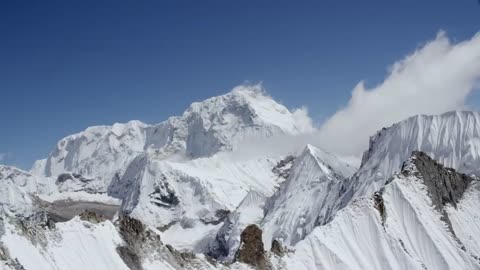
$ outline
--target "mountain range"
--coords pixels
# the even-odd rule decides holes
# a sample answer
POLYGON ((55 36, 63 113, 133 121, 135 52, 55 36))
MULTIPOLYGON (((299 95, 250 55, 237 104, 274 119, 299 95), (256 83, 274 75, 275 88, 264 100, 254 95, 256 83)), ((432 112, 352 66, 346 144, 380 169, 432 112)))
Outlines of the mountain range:
POLYGON ((292 112, 255 87, 239 87, 224 95, 193 103, 183 114, 153 125, 136 121, 108 126, 94 126, 60 140, 47 157, 36 162, 29 172, 0 164, 0 267, 4 269, 314 269, 480 269, 480 146, 480 113, 468 111, 456 111, 434 116, 417 115, 373 133, 359 166, 344 158, 304 142, 305 136, 315 136, 316 128, 296 111, 292 112))

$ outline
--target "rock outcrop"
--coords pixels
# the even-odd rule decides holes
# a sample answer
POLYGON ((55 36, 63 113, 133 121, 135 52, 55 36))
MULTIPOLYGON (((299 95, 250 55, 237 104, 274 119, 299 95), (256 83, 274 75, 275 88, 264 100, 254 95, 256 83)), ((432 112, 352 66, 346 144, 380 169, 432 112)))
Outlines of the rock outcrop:
POLYGON ((413 175, 418 178, 421 179, 426 187, 435 209, 440 212, 442 221, 446 223, 449 229, 458 243, 462 246, 464 246, 457 237, 447 213, 444 208, 447 204, 449 204, 456 208, 458 203, 474 178, 462 173, 458 173, 455 169, 445 167, 423 152, 418 151, 414 151, 411 158, 403 164, 401 173, 406 176, 413 175))
POLYGON ((282 257, 285 255, 285 249, 282 245, 280 241, 276 239, 275 238, 272 242, 271 248, 271 252, 276 255, 282 257))
MULTIPOLYGON (((436 209, 441 211, 446 204, 451 204, 456 208, 457 204, 470 184, 474 180, 473 178, 461 173, 457 173, 454 169, 445 167, 423 152, 415 151, 412 154, 411 162, 415 166, 418 176, 422 178, 427 188, 432 200, 432 202, 436 209)), ((411 172, 407 169, 408 162, 402 166, 402 173, 407 174, 411 172)))
POLYGON ((266 257, 266 253, 264 249, 264 245, 262 239, 262 230, 256 225, 250 225, 241 233, 241 244, 239 249, 235 257, 235 261, 236 261, 248 264, 258 269, 269 269, 269 265, 266 257))
POLYGON ((91 223, 95 223, 95 224, 103 222, 107 220, 107 218, 100 214, 98 214, 95 212, 87 210, 85 210, 79 215, 81 220, 87 221, 91 223))

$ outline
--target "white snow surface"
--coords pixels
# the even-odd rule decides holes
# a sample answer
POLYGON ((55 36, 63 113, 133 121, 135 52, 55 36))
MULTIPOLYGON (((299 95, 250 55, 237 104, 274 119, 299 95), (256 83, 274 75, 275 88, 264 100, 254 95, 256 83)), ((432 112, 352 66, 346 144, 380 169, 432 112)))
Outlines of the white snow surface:
MULTIPOLYGON (((220 155, 192 160, 187 162, 178 162, 159 160, 147 154, 139 157, 131 163, 122 180, 118 185, 123 190, 127 190, 122 205, 122 210, 150 225, 158 227, 168 226, 174 223, 178 223, 188 230, 193 224, 217 222, 221 217, 218 216, 219 211, 234 211, 251 189, 266 197, 272 196, 279 184, 279 177, 274 174, 272 169, 281 157, 277 160, 267 157, 241 161, 233 161, 225 160, 224 156, 220 155), (172 198, 176 199, 176 203, 172 203, 172 198)), ((174 232, 182 233, 179 229, 174 232)), ((169 235, 173 238, 177 235, 169 235)))
POLYGON ((8 250, 11 257, 17 258, 22 265, 28 270, 73 269, 83 270, 86 269, 129 269, 118 255, 115 248, 123 242, 112 223, 108 221, 97 225, 82 221, 77 217, 70 221, 63 223, 57 223, 57 229, 54 231, 47 231, 46 236, 48 243, 44 246, 38 243, 34 244, 31 240, 18 233, 15 227, 11 223, 6 223, 6 233, 0 240, 8 250))
MULTIPOLYGON (((422 151, 443 164, 468 174, 480 175, 480 114, 475 112, 452 112, 436 116, 415 116, 381 131, 371 138, 370 147, 365 153, 359 171, 340 158, 309 145, 295 160, 291 169, 273 170, 286 155, 263 153, 239 157, 234 155, 247 141, 307 133, 313 130, 311 123, 272 100, 257 86, 237 88, 225 95, 194 103, 180 116, 170 118, 161 124, 149 125, 136 121, 108 126, 96 126, 62 139, 46 159, 37 161, 28 173, 12 167, 0 165, 0 226, 0 248, 4 248, 27 269, 128 269, 115 249, 124 242, 111 221, 94 224, 76 218, 56 225, 56 229, 45 229, 46 242, 35 243, 18 227, 7 221, 11 218, 28 217, 35 211, 34 195, 46 201, 68 200, 121 204, 121 211, 160 231, 162 241, 178 249, 197 253, 198 269, 250 269, 242 263, 212 266, 201 253, 211 252, 221 242, 227 253, 219 259, 231 262, 240 244, 240 234, 248 224, 258 224, 262 229, 265 248, 269 249, 273 239, 277 239, 294 251, 282 258, 268 254, 275 269, 480 269, 480 190, 478 181, 473 183, 456 207, 446 206, 455 237, 434 208, 421 179, 396 173, 414 150, 422 151), (373 193, 382 188, 386 214, 384 223, 372 200, 373 193)), ((178 269, 178 266, 160 257, 145 258, 144 269, 178 269)), ((0 260, 0 269, 10 269, 6 262, 0 260)))
POLYGON ((390 184, 386 185, 383 195, 385 205, 386 219, 384 225, 378 210, 374 208, 373 200, 369 197, 361 197, 353 201, 345 208, 338 212, 333 221, 326 225, 315 228, 313 232, 295 246, 296 252, 288 256, 287 261, 288 269, 421 269, 480 269, 480 263, 472 254, 478 256, 475 247, 480 239, 480 235, 475 233, 478 226, 474 224, 465 226, 471 218, 478 218, 480 211, 477 207, 472 209, 471 204, 478 204, 478 189, 475 196, 465 196, 459 204, 459 210, 450 209, 449 214, 461 216, 461 220, 455 220, 455 232, 461 232, 461 238, 470 236, 470 246, 464 251, 444 222, 440 219, 441 214, 433 208, 431 200, 423 183, 420 179, 410 176, 397 175, 390 184), (461 211, 471 211, 468 216, 462 215, 461 211))
POLYGON ((161 159, 187 159, 211 156, 222 151, 229 151, 241 146, 241 142, 246 140, 266 138, 280 135, 294 135, 312 131, 312 127, 308 121, 302 121, 299 116, 293 113, 267 96, 259 86, 244 86, 236 88, 228 94, 193 103, 181 116, 173 117, 159 124, 149 125, 136 121, 131 121, 125 124, 115 124, 111 126, 101 126, 91 127, 82 132, 67 137, 61 140, 47 159, 36 162, 30 172, 42 176, 55 177, 66 172, 76 173, 85 178, 95 180, 84 184, 84 188, 94 189, 99 192, 106 192, 111 181, 122 177, 127 166, 136 156, 149 152, 153 153, 161 159))
POLYGON ((324 224, 332 211, 332 207, 338 199, 343 181, 349 177, 354 173, 355 169, 332 154, 320 150, 310 145, 308 145, 304 151, 296 160, 290 172, 290 176, 275 195, 269 199, 266 208, 267 215, 262 223, 262 227, 264 231, 263 237, 266 247, 269 247, 273 239, 278 239, 287 245, 294 245, 312 231, 316 226, 324 224))
POLYGON ((267 196, 253 190, 250 190, 235 210, 231 213, 218 231, 215 242, 211 241, 210 252, 221 247, 225 248, 228 254, 220 254, 222 255, 218 258, 223 261, 229 262, 233 261, 236 252, 240 246, 240 235, 246 227, 252 224, 260 224, 264 216, 264 209, 267 196))
POLYGON ((354 198, 365 195, 370 195, 375 191, 381 188, 387 180, 394 172, 399 170, 403 162, 410 156, 413 151, 422 151, 445 166, 452 168, 464 173, 480 175, 480 112, 455 111, 440 115, 430 116, 423 115, 415 116, 380 131, 370 139, 370 148, 364 155, 361 167, 353 179, 351 192, 355 194, 354 198))

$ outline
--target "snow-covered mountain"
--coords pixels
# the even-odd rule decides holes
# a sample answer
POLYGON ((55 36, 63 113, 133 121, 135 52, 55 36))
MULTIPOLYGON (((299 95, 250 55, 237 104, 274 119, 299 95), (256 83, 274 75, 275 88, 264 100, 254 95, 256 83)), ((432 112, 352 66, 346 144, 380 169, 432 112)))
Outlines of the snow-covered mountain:
POLYGON ((378 132, 371 139, 359 169, 341 158, 307 144, 303 151, 268 151, 269 147, 254 148, 266 141, 299 144, 303 134, 315 131, 310 122, 302 113, 290 112, 256 86, 236 88, 228 94, 192 104, 183 114, 154 125, 133 121, 127 123, 93 127, 62 139, 47 158, 36 162, 30 172, 0 165, 0 269, 322 269, 480 269, 480 211, 480 190, 478 178, 480 165, 480 114, 473 112, 452 112, 436 116, 415 116, 378 132))
POLYGON ((288 269, 480 269, 480 263, 478 249, 478 235, 480 212, 478 205, 480 193, 478 180, 458 173, 439 164, 423 153, 417 151, 403 166, 401 171, 388 180, 387 184, 373 196, 357 198, 338 213, 336 217, 327 225, 318 227, 302 241, 295 246, 295 253, 287 258, 288 269))
POLYGON ((290 111, 266 95, 260 87, 256 86, 249 87, 238 87, 228 94, 194 103, 180 116, 170 118, 166 121, 155 125, 148 125, 135 120, 124 124, 115 124, 111 126, 101 126, 91 127, 82 132, 67 137, 61 140, 46 160, 37 161, 32 168, 32 173, 49 177, 57 177, 64 173, 74 173, 82 176, 85 180, 80 183, 73 183, 65 189, 74 190, 88 190, 94 192, 106 192, 111 181, 120 179, 128 166, 138 155, 150 153, 158 159, 191 159, 211 156, 219 152, 238 148, 245 141, 283 135, 293 135, 313 131, 311 124, 290 111))
POLYGON ((322 225, 327 221, 326 218, 331 216, 332 209, 330 208, 337 199, 343 182, 354 173, 355 168, 329 153, 324 152, 310 145, 308 145, 301 155, 297 158, 290 172, 290 176, 277 193, 267 201, 265 218, 262 225, 264 229, 264 239, 268 246, 275 239, 281 239, 283 243, 290 246, 295 244, 301 240, 317 226, 322 225))
POLYGON ((410 155, 414 151, 420 151, 424 152, 442 164, 468 174, 480 175, 480 114, 476 112, 458 111, 435 116, 418 115, 377 132, 377 134, 370 138, 370 147, 364 154, 360 169, 351 180, 347 193, 355 198, 366 195, 370 195, 381 188, 394 172, 399 170, 402 164, 410 155))

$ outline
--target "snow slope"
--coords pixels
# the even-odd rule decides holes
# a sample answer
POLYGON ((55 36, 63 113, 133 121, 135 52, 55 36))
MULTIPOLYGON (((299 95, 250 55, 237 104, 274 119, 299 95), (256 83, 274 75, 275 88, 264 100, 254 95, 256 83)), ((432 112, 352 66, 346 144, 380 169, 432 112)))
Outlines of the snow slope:
MULTIPOLYGON (((145 223, 165 230, 166 243, 171 244, 177 248, 183 249, 198 250, 200 246, 206 248, 205 239, 194 241, 187 239, 183 242, 178 242, 193 229, 210 231, 215 228, 220 229, 216 225, 222 223, 231 211, 235 211, 250 191, 265 197, 272 196, 282 179, 272 171, 278 161, 269 157, 251 159, 243 161, 234 161, 227 159, 222 154, 206 158, 201 158, 185 162, 158 160, 148 154, 137 157, 129 166, 121 182, 117 185, 126 191, 122 205, 122 211, 141 220, 145 223), (167 239, 175 239, 171 242, 167 239)), ((213 236, 203 235, 212 241, 215 234, 213 231, 213 236)))
POLYGON ((477 180, 470 183, 465 191, 456 183, 443 186, 445 175, 455 175, 457 180, 466 178, 438 165, 427 167, 430 171, 425 172, 411 155, 414 150, 423 151, 441 163, 465 173, 480 175, 480 114, 473 112, 452 112, 436 116, 416 116, 382 130, 371 138, 369 150, 365 152, 360 169, 356 169, 340 158, 309 145, 300 154, 268 152, 268 146, 251 151, 253 141, 266 142, 311 132, 311 122, 299 113, 289 111, 266 95, 258 86, 237 88, 225 95, 194 103, 180 116, 172 117, 159 124, 149 125, 136 121, 108 126, 91 127, 61 140, 47 158, 35 163, 30 173, 6 166, 0 167, 0 267, 13 270, 18 263, 28 269, 249 269, 246 265, 234 261, 243 230, 250 224, 257 224, 263 231, 263 245, 268 250, 275 239, 295 252, 264 252, 272 269, 480 269, 480 209, 480 188, 477 180), (128 236, 118 220, 93 222, 76 218, 55 224, 31 225, 42 214, 36 206, 38 198, 51 202, 62 200, 122 204, 116 219, 128 218, 128 236), (219 264, 206 257, 205 253, 229 264, 219 264), (455 192, 433 194, 435 188, 442 189, 455 192), (443 174, 434 174, 439 169, 443 174))
POLYGON ((394 176, 382 191, 384 210, 380 211, 376 207, 372 197, 360 197, 341 210, 329 224, 317 228, 302 241, 295 246, 296 251, 286 259, 289 269, 480 269, 479 253, 475 246, 480 239, 478 234, 474 234, 478 226, 471 224, 466 226, 469 219, 478 217, 480 210, 470 206, 478 203, 478 189, 471 188, 469 192, 473 193, 462 198, 458 204, 458 209, 449 208, 448 213, 452 218, 456 235, 460 235, 460 240, 469 238, 470 244, 464 247, 457 239, 442 218, 442 214, 433 206, 431 197, 421 175, 419 176, 414 167, 410 166, 408 170, 394 176), (469 212, 468 216, 463 214, 466 208, 469 212))
POLYGON ((264 242, 268 248, 273 239, 281 239, 284 244, 289 245, 293 245, 300 241, 316 227, 327 222, 332 210, 331 208, 338 199, 342 182, 353 174, 355 169, 332 154, 320 150, 312 146, 308 145, 301 155, 297 158, 290 172, 290 176, 275 195, 268 202, 265 210, 266 215, 262 223, 264 242))
POLYGON ((166 121, 155 125, 149 125, 136 121, 110 126, 103 126, 91 127, 82 132, 67 137, 61 140, 47 159, 36 162, 33 167, 31 172, 38 175, 50 177, 56 177, 67 172, 79 174, 84 180, 66 187, 65 191, 80 190, 90 190, 94 192, 106 192, 110 183, 121 178, 129 163, 134 160, 136 156, 148 153, 156 155, 158 159, 185 159, 208 157, 222 151, 229 151, 241 146, 242 141, 288 134, 292 135, 312 131, 311 123, 297 114, 289 112, 285 107, 277 103, 265 94, 260 86, 242 86, 225 95, 194 103, 180 116, 170 118, 166 121))
POLYGON ((440 115, 432 116, 419 115, 410 118, 380 131, 370 139, 370 145, 369 150, 365 152, 360 170, 356 174, 352 181, 351 191, 355 197, 371 194, 382 187, 386 181, 394 172, 399 170, 401 165, 410 155, 414 151, 422 151, 446 166, 456 169, 464 173, 480 175, 480 116, 479 112, 455 111, 440 115))
POLYGON ((234 255, 240 246, 240 236, 243 230, 250 224, 260 224, 264 216, 264 208, 267 197, 261 193, 251 190, 247 194, 236 209, 229 215, 216 235, 215 241, 212 241, 209 247, 209 254, 220 260, 230 262, 234 259, 234 255))
POLYGON ((56 269, 77 269, 81 270, 86 269, 129 269, 120 258, 116 252, 116 246, 122 242, 112 223, 108 222, 93 226, 76 218, 66 223, 59 223, 55 231, 45 231, 47 243, 35 243, 30 239, 18 233, 18 230, 11 223, 6 223, 6 233, 1 239, 5 247, 7 247, 11 257, 17 258, 22 265, 27 269, 45 270, 56 269))
MULTIPOLYGON (((131 250, 139 253, 130 257, 139 262, 138 268, 132 268, 131 261, 125 260, 130 255, 121 255, 119 247, 123 247, 128 244, 118 224, 106 221, 97 224, 82 220, 78 217, 66 222, 56 224, 55 228, 26 227, 22 229, 15 220, 4 216, 0 220, 0 250, 8 257, 9 261, 0 260, 3 264, 1 269, 16 269, 13 264, 20 265, 24 270, 77 269, 96 269, 100 270, 109 269, 142 269, 146 270, 155 269, 170 269, 174 270, 189 269, 226 269, 220 265, 216 267, 209 262, 201 255, 193 256, 181 253, 165 246, 159 240, 146 245, 140 243, 149 237, 154 237, 155 231, 144 232, 140 232, 134 240, 139 242, 138 244, 130 243, 131 250), (140 260, 137 256, 143 256, 140 260)), ((248 267, 240 265, 240 269, 248 269, 248 267)))

